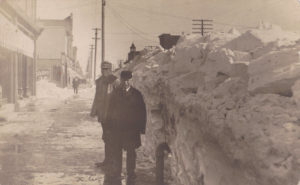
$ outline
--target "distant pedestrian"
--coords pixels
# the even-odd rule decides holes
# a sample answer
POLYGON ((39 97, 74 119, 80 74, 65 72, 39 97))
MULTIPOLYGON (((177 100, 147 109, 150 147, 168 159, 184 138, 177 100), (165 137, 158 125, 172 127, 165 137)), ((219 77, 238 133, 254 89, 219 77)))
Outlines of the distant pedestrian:
POLYGON ((113 147, 113 156, 112 160, 113 162, 110 170, 106 173, 104 185, 121 185, 122 157, 122 150, 124 149, 127 155, 126 160, 127 177, 126 182, 127 185, 134 185, 136 176, 135 172, 136 164, 136 149, 141 146, 141 134, 145 134, 146 120, 146 109, 142 94, 135 88, 130 85, 130 81, 132 77, 132 73, 129 71, 122 71, 120 76, 121 78, 121 84, 113 91, 109 105, 107 117, 107 122, 109 122, 112 133, 111 144, 113 147))
POLYGON ((92 117, 97 116, 98 120, 101 124, 103 132, 102 138, 105 144, 105 156, 103 161, 101 162, 96 163, 97 168, 98 167, 104 167, 108 165, 109 165, 109 159, 112 154, 111 153, 110 147, 107 143, 108 137, 110 134, 110 130, 108 130, 108 126, 110 123, 105 121, 106 119, 107 110, 108 104, 112 90, 114 89, 117 83, 116 79, 118 78, 112 74, 112 64, 106 61, 101 64, 101 68, 102 76, 99 77, 96 81, 96 91, 95 96, 92 107, 91 114, 92 117))
POLYGON ((74 94, 78 94, 78 90, 79 84, 80 83, 78 77, 75 77, 72 82, 72 85, 74 90, 74 94))

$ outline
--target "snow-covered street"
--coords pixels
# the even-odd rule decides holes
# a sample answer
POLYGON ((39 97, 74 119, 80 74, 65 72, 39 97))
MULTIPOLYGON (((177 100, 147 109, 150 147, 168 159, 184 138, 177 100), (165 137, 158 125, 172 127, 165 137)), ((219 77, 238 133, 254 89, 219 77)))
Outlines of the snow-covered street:
MULTIPOLYGON (((100 124, 95 119, 90 117, 89 114, 94 93, 93 88, 80 89, 78 95, 73 95, 71 90, 64 89, 65 93, 62 97, 56 97, 47 90, 49 84, 45 86, 39 84, 48 95, 44 94, 40 94, 37 99, 33 100, 23 107, 21 107, 19 112, 11 113, 14 114, 8 121, 0 123, 0 184, 5 185, 97 185, 102 184, 104 177, 104 172, 100 169, 95 167, 95 162, 102 161, 104 156, 104 146, 101 138, 102 132, 100 124)), ((154 179, 150 163, 141 158, 142 156, 140 151, 138 159, 137 175, 139 176, 138 182, 144 181, 153 184, 154 179)), ((54 93, 59 91, 52 90, 54 93)))

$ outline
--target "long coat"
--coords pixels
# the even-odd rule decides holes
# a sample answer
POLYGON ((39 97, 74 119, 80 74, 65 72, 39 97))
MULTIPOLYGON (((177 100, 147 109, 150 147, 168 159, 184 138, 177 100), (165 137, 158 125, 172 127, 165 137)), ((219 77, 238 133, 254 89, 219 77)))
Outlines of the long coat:
POLYGON ((100 121, 103 127, 104 121, 105 121, 108 107, 108 103, 110 98, 110 92, 112 87, 110 86, 115 86, 114 82, 116 81, 117 77, 113 75, 109 75, 107 76, 103 76, 99 77, 96 81, 96 90, 95 97, 93 103, 91 112, 91 116, 97 116, 99 123, 100 121))
POLYGON ((142 94, 135 88, 131 87, 127 93, 125 93, 120 86, 114 90, 111 96, 111 100, 109 103, 107 118, 107 122, 111 123, 112 137, 112 141, 116 144, 120 144, 125 150, 129 148, 138 148, 141 144, 141 137, 140 135, 145 133, 146 123, 146 109, 142 94))
POLYGON ((74 78, 72 82, 73 89, 74 88, 78 88, 79 84, 79 79, 74 78))

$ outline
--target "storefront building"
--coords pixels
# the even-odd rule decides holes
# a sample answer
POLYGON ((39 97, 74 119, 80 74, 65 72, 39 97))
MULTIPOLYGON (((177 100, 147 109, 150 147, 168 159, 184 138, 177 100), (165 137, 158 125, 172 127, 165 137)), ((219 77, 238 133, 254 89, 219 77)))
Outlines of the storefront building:
MULTIPOLYGON (((7 0, 2 0, 0 3, 0 70, 0 84, 2 91, 2 96, 0 98, 3 102, 12 103, 16 103, 18 99, 28 97, 36 94, 36 40, 42 30, 37 27, 33 19, 23 10, 15 4, 7 0)), ((29 3, 29 1, 23 0, 29 3)), ((34 0, 30 0, 32 3, 34 0)))

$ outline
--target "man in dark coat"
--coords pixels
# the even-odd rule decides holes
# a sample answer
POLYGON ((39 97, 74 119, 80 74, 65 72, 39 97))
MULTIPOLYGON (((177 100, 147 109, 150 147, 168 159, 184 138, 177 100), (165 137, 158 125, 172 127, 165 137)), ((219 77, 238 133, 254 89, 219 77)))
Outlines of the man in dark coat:
POLYGON ((112 74, 112 64, 106 61, 101 64, 101 68, 102 76, 99 77, 96 81, 96 91, 95 96, 92 107, 91 114, 92 117, 97 116, 99 122, 101 123, 103 132, 102 138, 104 142, 105 146, 105 158, 103 162, 97 163, 96 164, 97 167, 100 167, 108 165, 109 161, 109 157, 112 155, 110 151, 110 146, 107 142, 110 131, 108 130, 108 126, 110 123, 105 121, 106 119, 107 111, 108 107, 108 103, 110 99, 110 95, 112 91, 117 85, 116 81, 117 77, 112 74))
POLYGON ((121 181, 120 179, 122 167, 122 150, 124 149, 127 153, 126 161, 127 177, 126 185, 134 185, 135 178, 136 156, 136 149, 141 146, 141 134, 145 134, 146 120, 146 109, 142 94, 136 89, 131 86, 129 82, 133 74, 129 71, 122 71, 120 76, 121 78, 121 84, 113 91, 109 105, 107 117, 107 122, 109 122, 111 127, 112 133, 113 155, 113 169, 111 174, 113 182, 108 183, 106 184, 120 185, 121 181))
POLYGON ((75 77, 72 82, 72 85, 74 90, 74 94, 78 94, 78 87, 80 82, 79 81, 78 77, 75 77))

